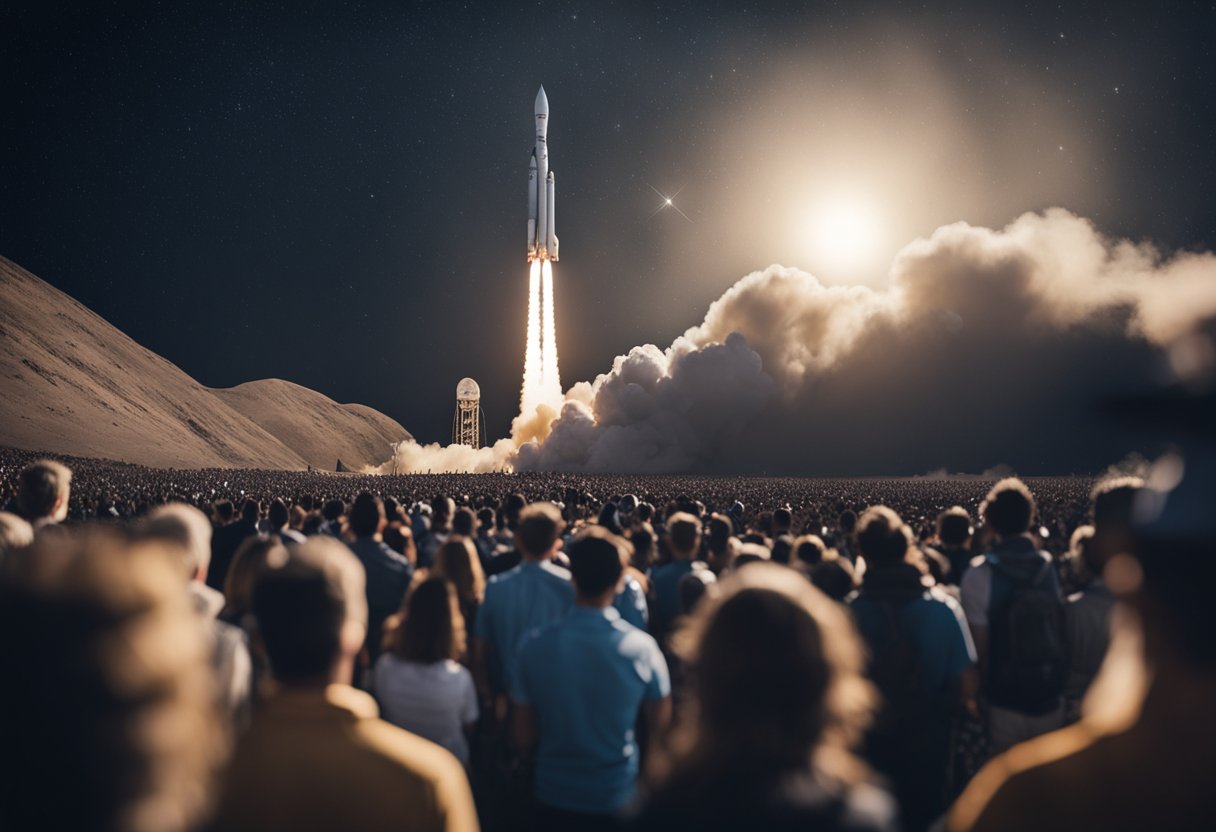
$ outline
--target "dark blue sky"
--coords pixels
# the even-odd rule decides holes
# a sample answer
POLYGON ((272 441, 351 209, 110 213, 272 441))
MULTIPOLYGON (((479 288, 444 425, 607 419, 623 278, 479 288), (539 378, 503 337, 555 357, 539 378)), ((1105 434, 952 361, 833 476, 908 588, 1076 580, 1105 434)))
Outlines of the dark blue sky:
MULTIPOLYGON (((1216 244, 1216 99, 1213 4, 1031 4, 923 3, 912 9, 855 3, 538 3, 522 5, 435 3, 41 3, 6 8, 0 21, 0 252, 65 291, 208 386, 227 386, 260 377, 280 377, 385 411, 427 442, 447 439, 458 378, 470 374, 481 383, 491 439, 504 435, 518 404, 526 312, 525 195, 535 89, 543 81, 551 104, 550 144, 563 258, 557 269, 557 322, 564 383, 591 379, 635 343, 669 344, 740 276, 784 257, 741 220, 737 239, 719 232, 756 197, 732 201, 765 153, 733 155, 731 129, 800 105, 796 87, 783 104, 773 79, 803 60, 833 67, 816 82, 819 95, 912 48, 949 82, 954 105, 990 152, 973 172, 960 159, 958 177, 988 184, 987 197, 949 200, 953 183, 945 180, 931 210, 902 205, 908 228, 919 235, 953 219, 1001 225, 1021 212, 1063 203, 1112 233, 1188 249, 1216 244), (675 191, 694 222, 652 212, 650 183, 675 191), (1047 125, 1066 125, 1069 148, 1050 134, 1047 125)), ((878 114, 901 106, 877 93, 865 105, 878 114)))

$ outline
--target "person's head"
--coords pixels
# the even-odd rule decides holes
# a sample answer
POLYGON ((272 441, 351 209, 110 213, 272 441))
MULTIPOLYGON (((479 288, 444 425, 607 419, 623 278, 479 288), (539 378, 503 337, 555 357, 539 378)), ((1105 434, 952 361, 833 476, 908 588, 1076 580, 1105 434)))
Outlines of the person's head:
POLYGON ((726 774, 752 782, 771 783, 782 775, 824 766, 837 776, 852 778, 860 773, 848 752, 868 723, 874 697, 872 689, 862 676, 862 647, 847 613, 786 566, 761 563, 731 573, 701 603, 673 639, 673 650, 691 667, 696 705, 695 720, 675 742, 684 759, 675 763, 705 774, 726 774))
POLYGON ((810 582, 832 600, 842 602, 857 588, 857 578, 852 564, 845 558, 839 556, 835 550, 828 550, 825 554, 823 561, 813 567, 810 576, 810 582))
POLYGON ((257 578, 270 562, 281 563, 286 560, 287 551, 278 537, 262 536, 247 537, 237 548, 225 577, 224 595, 226 613, 238 619, 251 612, 253 593, 257 578))
POLYGON ((534 560, 543 560, 552 557, 559 547, 564 524, 560 511, 555 505, 549 502, 538 502, 529 505, 519 513, 518 522, 515 530, 516 544, 522 557, 534 560))
POLYGON ((696 555, 700 547, 701 535, 701 525, 699 520, 691 514, 683 512, 677 512, 668 518, 667 526, 668 546, 673 558, 677 560, 690 560, 696 555))
POLYGON ((241 514, 243 522, 250 523, 256 523, 260 517, 260 505, 257 500, 251 498, 244 501, 242 508, 241 514))
POLYGON ((471 509, 463 506, 454 513, 452 521, 452 534, 472 538, 475 535, 477 527, 477 517, 471 509))
POLYGON ((1091 564, 1099 561, 1093 556, 1092 546, 1094 530, 1092 525, 1084 524, 1075 529, 1070 538, 1069 549, 1065 556, 1065 563, 1071 575, 1079 581, 1086 583, 1096 577, 1101 577, 1102 571, 1099 567, 1096 571, 1091 564))
POLYGON ((254 588, 252 608, 258 635, 275 678, 285 687, 315 687, 350 678, 354 658, 362 649, 368 619, 363 568, 350 549, 334 538, 318 536, 291 548, 284 560, 271 560, 257 577, 254 588))
POLYGON ((1144 481, 1137 477, 1122 477, 1104 481, 1096 486, 1092 495, 1093 539, 1086 548, 1086 562, 1095 575, 1100 575, 1107 561, 1113 556, 1123 553, 1133 553, 1133 524, 1136 499, 1145 487, 1144 481))
POLYGON ((822 561, 826 547, 822 539, 815 534, 803 535, 796 539, 793 552, 795 560, 804 564, 808 567, 812 567, 822 561))
POLYGON ((938 517, 936 523, 936 532, 938 540, 945 546, 953 548, 958 548, 967 546, 971 539, 973 532, 970 516, 966 509, 956 505, 941 513, 938 517))
POLYGON ((33 530, 29 523, 19 516, 6 512, 0 512, 0 557, 3 557, 6 553, 25 548, 33 542, 33 530))
POLYGON ((221 499, 214 504, 214 515, 219 524, 224 525, 231 523, 235 515, 235 507, 232 501, 228 499, 221 499))
POLYGON ((578 598, 583 601, 603 606, 611 603, 620 586, 630 555, 629 545, 625 540, 601 526, 593 525, 581 532, 569 546, 572 579, 578 598))
POLYGON ((1034 518, 1036 508, 1034 499, 1028 487, 1017 477, 1008 477, 996 483, 988 493, 979 511, 986 525, 1001 539, 1022 535, 1028 531, 1034 518))
POLYGON ((639 522, 632 527, 629 537, 634 552, 631 562, 634 567, 640 571, 644 572, 649 569, 654 558, 656 541, 656 536, 653 528, 648 522, 639 522))
POLYGON ((449 529, 449 525, 455 510, 455 502, 449 497, 441 495, 435 497, 432 501, 432 526, 435 530, 442 531, 449 529))
POLYGON ((838 525, 841 532, 846 536, 852 535, 857 525, 858 519, 857 515, 852 510, 846 509, 840 513, 838 520, 838 525))
POLYGON ((20 472, 18 481, 16 498, 18 509, 23 517, 32 524, 41 521, 62 522, 67 516, 69 504, 72 473, 68 467, 56 461, 43 459, 33 463, 20 472))
POLYGON ((617 504, 613 502, 608 502, 603 505, 598 515, 597 524, 602 527, 615 534, 620 534, 622 529, 619 517, 619 510, 617 504))
POLYGON ((368 492, 362 492, 355 498, 348 515, 348 524, 353 534, 359 538, 371 537, 379 533, 385 525, 385 516, 382 502, 380 498, 368 492))
POLYGON ((453 535, 435 552, 434 574, 447 578, 455 587, 461 603, 480 603, 484 597, 485 585, 485 576, 475 547, 467 537, 453 535))
POLYGON ((494 509, 490 507, 483 507, 477 511, 478 531, 481 534, 492 534, 496 525, 496 513, 494 509))
POLYGON ((459 606, 456 587, 443 576, 433 576, 414 587, 405 600, 402 613, 395 628, 388 633, 388 649, 395 655, 407 661, 428 664, 449 660, 460 660, 466 651, 466 624, 459 606))
POLYGON ((730 540, 734 533, 734 526, 730 518, 725 515, 715 513, 711 516, 708 526, 707 550, 720 558, 727 553, 730 540))
POLYGON ((179 563, 155 541, 130 542, 107 530, 95 528, 84 534, 45 536, 35 542, 26 557, 8 559, 0 573, 0 665, 13 673, 0 688, 0 713, 6 714, 0 734, 0 829, 110 829, 177 832, 199 827, 226 740, 214 703, 207 641, 182 586, 179 563))
POLYGON ((875 566, 885 566, 905 561, 913 541, 912 533, 896 512, 885 506, 874 506, 869 508, 861 515, 857 528, 857 543, 859 551, 869 564, 875 566))
POLYGON ((791 561, 794 544, 794 536, 787 534, 783 534, 774 538, 771 550, 771 557, 774 562, 788 565, 791 561))
POLYGON ((717 580, 715 574, 708 568, 695 569, 682 577, 678 585, 679 606, 681 614, 688 614, 693 612, 717 580))
POLYGON ((139 537, 158 540, 171 545, 179 554, 183 572, 187 580, 205 580, 211 559, 211 547, 212 527, 203 513, 192 506, 182 503, 169 503, 153 510, 139 527, 139 537))
POLYGON ((519 522, 520 516, 527 503, 523 495, 519 493, 513 493, 508 495, 504 503, 503 512, 505 519, 507 528, 512 531, 516 530, 519 522))
POLYGON ((326 522, 333 523, 340 519, 346 513, 346 507, 344 501, 340 499, 330 499, 325 502, 321 510, 321 516, 326 522))
POLYGON ((281 531, 287 527, 290 519, 290 514, 286 505, 283 500, 276 498, 269 505, 267 517, 269 523, 272 529, 276 531, 281 531))
POLYGON ((790 533, 793 522, 793 516, 791 510, 783 507, 775 510, 772 515, 772 535, 776 537, 790 533))

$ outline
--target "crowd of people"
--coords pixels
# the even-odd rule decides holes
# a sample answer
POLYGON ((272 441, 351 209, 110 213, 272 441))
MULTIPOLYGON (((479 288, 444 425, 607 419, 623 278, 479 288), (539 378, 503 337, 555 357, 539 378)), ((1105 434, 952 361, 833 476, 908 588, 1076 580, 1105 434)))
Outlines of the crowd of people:
POLYGON ((1190 828, 1216 810, 1207 784, 1216 774, 1212 605, 1206 603, 1216 541, 1207 469, 1197 465, 1165 485, 1123 478, 835 480, 529 474, 390 476, 235 470, 172 471, 0 449, 0 652, 14 676, 0 690, 0 828, 209 829, 828 829, 1190 828))

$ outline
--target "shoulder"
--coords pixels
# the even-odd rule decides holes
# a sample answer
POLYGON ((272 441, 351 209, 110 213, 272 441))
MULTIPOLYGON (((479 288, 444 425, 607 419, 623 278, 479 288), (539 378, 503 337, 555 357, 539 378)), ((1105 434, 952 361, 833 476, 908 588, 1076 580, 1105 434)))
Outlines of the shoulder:
POLYGON ((403 775, 433 782, 465 776, 461 763, 449 752, 440 746, 378 718, 360 719, 357 724, 356 735, 366 749, 390 765, 400 770, 403 775))

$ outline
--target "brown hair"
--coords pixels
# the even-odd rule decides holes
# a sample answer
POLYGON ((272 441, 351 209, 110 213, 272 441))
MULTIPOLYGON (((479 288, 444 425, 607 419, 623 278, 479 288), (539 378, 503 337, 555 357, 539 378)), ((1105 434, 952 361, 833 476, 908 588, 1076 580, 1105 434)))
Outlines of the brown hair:
POLYGON ((453 583, 462 607, 480 604, 484 597, 486 579, 474 545, 468 538, 453 535, 436 552, 432 575, 444 577, 453 583))
POLYGON ((407 661, 428 664, 446 660, 459 660, 466 650, 466 635, 464 618, 460 610, 456 589, 450 581, 443 577, 435 576, 427 579, 415 587, 405 601, 404 608, 395 628, 387 637, 387 649, 398 657, 407 661))
POLYGON ((252 612, 253 589, 258 577, 271 562, 283 564, 287 557, 286 549, 277 537, 254 536, 247 539, 238 547, 226 575, 224 588, 225 604, 222 613, 227 620, 236 622, 252 612))

